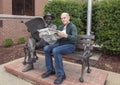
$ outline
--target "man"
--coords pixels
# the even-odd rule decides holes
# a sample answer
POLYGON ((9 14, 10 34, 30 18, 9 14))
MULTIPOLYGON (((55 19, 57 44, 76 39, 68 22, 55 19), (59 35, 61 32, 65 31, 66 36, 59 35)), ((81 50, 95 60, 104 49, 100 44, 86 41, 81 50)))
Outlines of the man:
POLYGON ((42 74, 42 78, 46 78, 56 73, 57 77, 54 81, 54 84, 61 84, 66 77, 63 66, 62 57, 62 55, 67 54, 69 54, 75 51, 75 46, 77 39, 77 29, 75 25, 71 22, 70 21, 70 17, 68 13, 62 13, 61 16, 61 20, 63 24, 64 25, 62 25, 57 29, 59 30, 58 35, 63 38, 58 39, 58 40, 55 44, 51 45, 48 45, 44 47, 45 57, 47 71, 46 72, 42 74), (54 57, 55 65, 55 69, 54 67, 52 58, 52 54, 54 57))
MULTIPOLYGON (((35 56, 36 58, 36 52, 35 51, 36 49, 40 49, 44 47, 46 45, 48 45, 48 43, 44 41, 44 40, 39 38, 39 36, 38 38, 39 34, 36 34, 37 36, 38 37, 34 36, 34 37, 29 39, 28 42, 28 46, 27 44, 29 53, 28 57, 29 55, 28 63, 24 69, 23 68, 22 72, 26 72, 30 70, 34 69, 34 65, 33 65, 36 60, 35 56), (37 39, 38 40, 35 39, 36 37, 37 39)), ((57 29, 57 26, 52 23, 52 21, 54 18, 54 16, 52 14, 48 13, 44 16, 43 17, 44 21, 45 19, 45 27, 43 28, 48 28, 46 27, 53 29, 57 29)))

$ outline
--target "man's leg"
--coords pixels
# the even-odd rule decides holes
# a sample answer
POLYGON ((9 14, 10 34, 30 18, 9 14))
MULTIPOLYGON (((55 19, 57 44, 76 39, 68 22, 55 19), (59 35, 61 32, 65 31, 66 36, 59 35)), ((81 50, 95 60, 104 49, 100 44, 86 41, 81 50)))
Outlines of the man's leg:
POLYGON ((54 82, 55 84, 59 84, 62 83, 65 78, 66 78, 63 66, 62 57, 63 54, 69 54, 73 52, 74 52, 75 48, 75 46, 71 44, 66 44, 68 45, 62 45, 54 48, 52 53, 53 53, 55 61, 55 66, 57 74, 57 78, 54 82))
POLYGON ((45 78, 53 74, 55 74, 55 70, 53 66, 52 55, 52 49, 57 46, 59 45, 57 44, 53 44, 55 45, 48 45, 44 47, 45 57, 46 66, 47 70, 46 72, 42 74, 42 78, 45 78))

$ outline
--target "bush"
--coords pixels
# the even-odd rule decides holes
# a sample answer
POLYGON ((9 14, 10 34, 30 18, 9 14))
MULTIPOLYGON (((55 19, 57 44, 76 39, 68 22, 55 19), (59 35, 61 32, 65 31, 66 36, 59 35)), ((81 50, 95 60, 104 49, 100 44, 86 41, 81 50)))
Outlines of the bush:
POLYGON ((4 45, 5 47, 9 47, 13 45, 13 40, 10 38, 8 38, 4 40, 4 45))
MULTIPOLYGON (((92 25, 91 29, 95 34, 95 42, 96 44, 101 46, 102 47, 104 52, 112 54, 119 54, 120 52, 120 0, 102 0, 100 1, 94 1, 92 5, 92 25)), ((67 12, 69 13, 71 17, 71 21, 75 24, 76 24, 78 30, 78 34, 86 34, 87 22, 87 9, 88 3, 86 2, 83 3, 75 1, 76 0, 52 0, 52 1, 45 5, 44 13, 45 13, 49 12, 54 14, 55 18, 56 19, 52 22, 55 23, 58 27, 61 24, 60 15, 63 12, 67 12)))
POLYGON ((52 1, 45 5, 44 13, 50 12, 50 13, 54 14, 55 18, 53 21, 53 23, 57 25, 57 26, 61 25, 61 21, 60 16, 62 12, 68 12, 69 13, 71 17, 71 21, 77 26, 78 32, 79 33, 81 33, 82 32, 83 24, 81 20, 82 16, 83 16, 83 12, 82 3, 81 2, 77 2, 73 0, 52 0, 52 1))
POLYGON ((25 42, 25 38, 24 37, 20 37, 18 40, 18 44, 24 44, 25 42))
POLYGON ((120 0, 104 0, 98 3, 95 4, 97 4, 96 9, 97 9, 95 13, 94 20, 96 21, 94 29, 95 29, 96 41, 96 43, 102 46, 103 50, 103 51, 107 52, 111 54, 119 54, 120 52, 120 0))

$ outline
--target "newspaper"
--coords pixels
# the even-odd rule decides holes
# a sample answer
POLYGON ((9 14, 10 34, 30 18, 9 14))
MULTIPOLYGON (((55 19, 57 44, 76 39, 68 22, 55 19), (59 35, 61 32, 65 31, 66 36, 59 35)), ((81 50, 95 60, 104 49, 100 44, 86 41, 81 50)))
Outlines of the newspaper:
POLYGON ((52 44, 56 43, 57 40, 61 38, 61 37, 57 35, 58 31, 58 30, 50 28, 46 28, 38 30, 39 34, 39 36, 43 36, 42 37, 47 43, 52 44))

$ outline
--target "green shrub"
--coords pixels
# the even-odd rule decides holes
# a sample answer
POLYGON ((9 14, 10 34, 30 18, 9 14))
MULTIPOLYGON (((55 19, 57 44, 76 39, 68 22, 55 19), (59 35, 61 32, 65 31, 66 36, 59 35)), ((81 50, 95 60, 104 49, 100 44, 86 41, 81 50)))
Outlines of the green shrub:
POLYGON ((18 40, 18 44, 24 44, 25 42, 25 38, 24 37, 20 37, 18 40))
POLYGON ((9 47, 13 45, 13 40, 10 38, 8 38, 4 40, 4 45, 5 47, 9 47))
POLYGON ((57 25, 57 26, 61 25, 61 21, 60 16, 62 12, 68 12, 69 13, 71 17, 71 21, 77 26, 78 32, 78 33, 82 33, 80 32, 84 33, 82 32, 83 24, 81 20, 81 19, 83 16, 83 11, 82 4, 83 3, 72 0, 52 0, 52 1, 45 5, 44 13, 50 12, 50 13, 54 14, 55 18, 53 21, 53 23, 57 25))
MULTIPOLYGON (((104 52, 112 54, 119 54, 120 52, 120 0, 103 0, 99 1, 93 2, 92 7, 92 25, 91 30, 94 32, 95 36, 95 44, 100 45, 103 49, 104 52)), ((78 31, 79 34, 86 34, 87 22, 87 9, 88 3, 86 2, 83 3, 75 1, 76 0, 52 0, 52 1, 45 5, 44 13, 45 13, 49 12, 54 14, 55 18, 53 22, 55 24, 58 26, 61 24, 60 15, 63 12, 67 12, 69 13, 71 17, 71 21, 75 24, 76 24, 78 31)))
POLYGON ((96 41, 96 43, 102 46, 103 50, 104 51, 111 54, 119 54, 120 52, 120 0, 104 0, 98 3, 95 4, 97 4, 96 9, 97 9, 95 13, 94 20, 96 21, 94 29, 95 29, 96 41))

